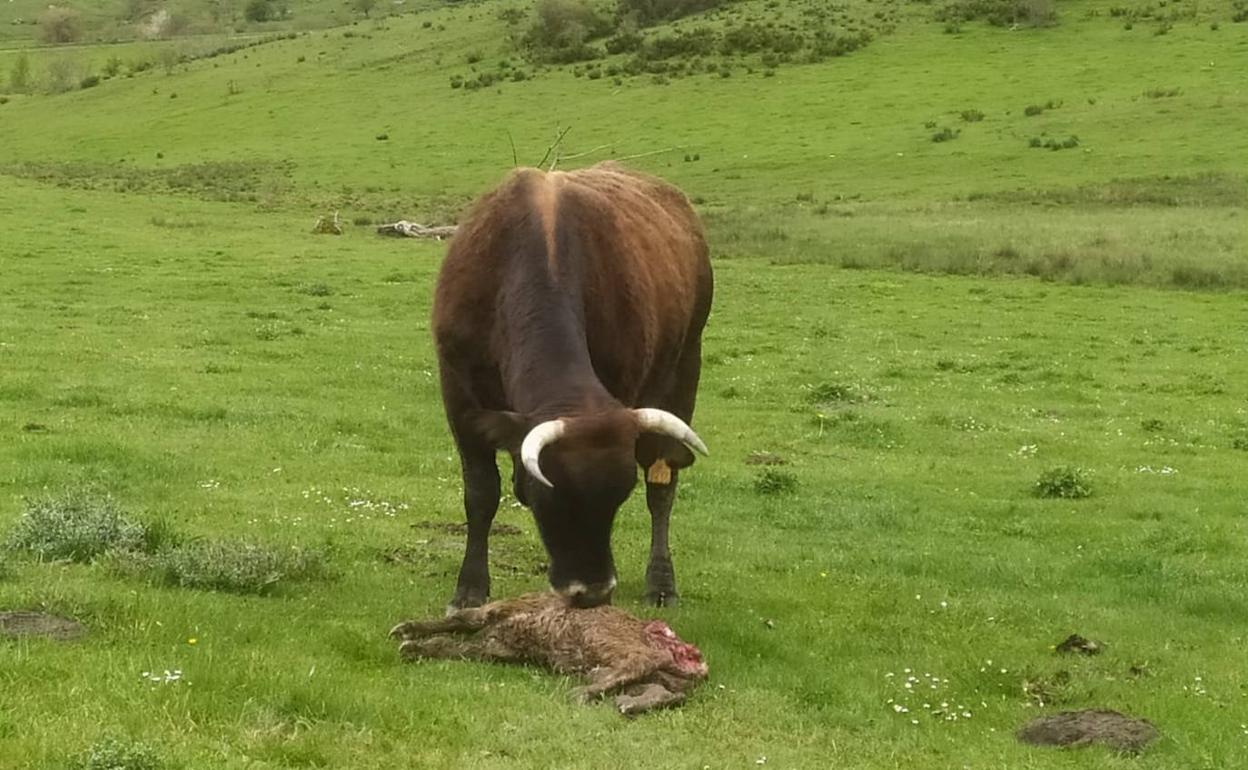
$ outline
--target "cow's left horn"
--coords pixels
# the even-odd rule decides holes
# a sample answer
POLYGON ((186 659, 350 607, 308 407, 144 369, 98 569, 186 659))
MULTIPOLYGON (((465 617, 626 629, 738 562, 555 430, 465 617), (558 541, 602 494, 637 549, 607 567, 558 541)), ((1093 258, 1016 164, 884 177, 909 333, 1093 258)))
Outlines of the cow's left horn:
POLYGON ((542 449, 562 437, 566 430, 566 423, 561 418, 540 423, 532 428, 526 436, 521 445, 521 460, 528 473, 545 485, 553 488, 553 484, 542 473, 539 460, 542 449))
POLYGON ((685 422, 675 415, 663 410, 650 408, 642 408, 633 410, 641 430, 668 436, 681 442, 691 449, 705 455, 709 455, 709 451, 704 443, 692 429, 685 422))

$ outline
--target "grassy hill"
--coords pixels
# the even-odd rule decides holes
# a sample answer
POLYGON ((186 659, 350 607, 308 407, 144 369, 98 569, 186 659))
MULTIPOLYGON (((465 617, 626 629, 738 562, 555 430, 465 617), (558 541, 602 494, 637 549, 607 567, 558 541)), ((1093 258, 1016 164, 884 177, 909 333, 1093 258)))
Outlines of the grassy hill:
MULTIPOLYGON (((247 199, 267 208, 343 211, 348 218, 445 217, 512 165, 512 141, 522 162, 537 162, 561 127, 571 127, 562 149, 582 164, 609 156, 626 157, 679 183, 711 214, 722 209, 744 229, 792 230, 809 258, 921 267, 930 257, 934 270, 968 252, 988 271, 1029 269, 1057 277, 1170 283, 1194 270, 1212 285, 1244 285, 1239 221, 1227 217, 1248 201, 1245 93, 1238 75, 1248 64, 1248 45, 1235 24, 1211 29, 1208 20, 1231 8, 1202 5, 1200 15, 1157 34, 1141 22, 1129 30, 1101 4, 1069 3, 1057 28, 1008 30, 973 22, 948 35, 926 5, 893 11, 902 23, 858 52, 817 64, 765 68, 752 57, 727 57, 710 74, 586 78, 583 65, 556 67, 526 64, 508 38, 509 26, 490 4, 446 9, 278 40, 218 56, 163 66, 147 46, 135 46, 126 61, 156 61, 144 71, 107 80, 94 88, 46 97, 14 97, 0 108, 0 136, 9 173, 87 186, 160 189, 163 177, 194 167, 196 175, 255 178, 247 199), (855 216, 888 221, 894 256, 840 234, 855 216), (470 91, 450 87, 451 79, 521 69, 528 78, 470 91), (1111 210, 1107 226, 1072 242, 1070 233, 1087 210, 1111 210), (953 206, 938 233, 931 233, 931 205, 953 206), (1078 145, 1056 151, 1031 145, 1073 138, 1078 145), (1138 207, 1167 209, 1164 224, 1138 207), (1013 267, 993 253, 1022 253, 1013 267), (1203 248, 1178 249, 1191 238, 1203 248), (1082 265, 1084 272, 1047 266, 1082 265), (947 128, 953 139, 932 141, 947 128)), ((42 49, 30 55, 36 71, 72 54, 42 49)), ((222 49, 224 42, 183 43, 187 57, 222 49)), ((104 53, 79 53, 90 72, 104 53)), ((591 66, 608 69, 627 60, 623 54, 591 66)), ((16 51, 0 56, 0 73, 10 68, 16 51)), ((726 233, 752 244, 757 233, 726 233)), ((743 3, 761 16, 766 4, 743 3)))
MULTIPOLYGON (((118 25, 111 45, 30 46, 29 26, 1 24, 0 95, 0 550, 0 609, 42 609, 83 619, 91 633, 76 644, 0 639, 0 767, 253 768, 330 767, 821 767, 1232 768, 1243 754, 1244 467, 1248 264, 1248 45, 1233 2, 1059 2, 1056 26, 991 26, 972 3, 746 1, 642 30, 642 48, 559 65, 516 46, 531 21, 508 2, 458 3, 320 29, 351 10, 344 5, 292 4, 292 17, 235 31, 211 24, 208 6, 187 5, 205 33, 143 42, 118 25), (713 679, 684 709, 633 721, 566 702, 570 682, 525 669, 441 663, 400 667, 384 632, 396 621, 441 610, 461 556, 459 471, 441 413, 427 325, 431 287, 444 244, 377 238, 370 223, 402 217, 443 223, 514 165, 538 162, 562 130, 561 168, 616 156, 682 185, 706 219, 716 261, 717 301, 707 334, 697 425, 714 453, 683 477, 672 533, 683 606, 657 611, 708 654, 713 679), (1020 747, 1012 731, 1037 713, 1108 707, 1154 719, 1164 737, 1140 757, 1020 747), (795 54, 723 52, 730 31, 762 28, 805 35, 795 54), (83 512, 148 526, 138 545, 118 549, 107 526, 70 527, 83 512), (872 36, 863 48, 813 62, 814 29, 872 36), (30 551, 38 536, 113 546, 91 559, 30 551), (1050 647, 1074 631, 1106 643, 1097 657, 1058 656, 1050 647), (350 226, 342 237, 312 235, 313 221, 336 210, 350 226), (33 513, 65 525, 25 532, 33 513), (19 60, 29 65, 24 88, 10 80, 19 60), (659 51, 717 41, 701 53, 659 51), (785 464, 753 465, 763 451, 785 464)), ((505 498, 491 556, 497 595, 542 588, 543 551, 526 513, 505 498)), ((620 604, 638 612, 649 520, 635 498, 617 521, 620 604)), ((125 8, 81 5, 107 29, 125 8)), ((36 7, 16 0, 0 13, 30 15, 36 7)))

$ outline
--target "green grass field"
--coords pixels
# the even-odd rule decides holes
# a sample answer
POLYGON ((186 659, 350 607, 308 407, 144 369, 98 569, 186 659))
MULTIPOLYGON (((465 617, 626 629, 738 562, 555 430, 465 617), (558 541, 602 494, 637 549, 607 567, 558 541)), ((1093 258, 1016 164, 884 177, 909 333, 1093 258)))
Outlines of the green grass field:
MULTIPOLYGON (((125 44, 123 61, 158 60, 161 45, 193 57, 65 93, 10 93, 0 110, 0 534, 6 543, 34 502, 90 486, 173 542, 246 542, 319 554, 324 567, 256 594, 183 588, 125 552, 84 564, 0 549, 0 610, 40 609, 80 618, 91 631, 79 642, 0 640, 0 768, 101 767, 106 739, 139 745, 123 768, 464 767, 1236 768, 1248 752, 1244 467, 1248 467, 1248 180, 1248 95, 1242 87, 1248 44, 1228 5, 1202 5, 1158 36, 1151 21, 1125 26, 1105 2, 1062 3, 1058 27, 1009 31, 972 22, 947 35, 926 5, 888 5, 896 27, 845 58, 765 69, 752 57, 724 60, 733 73, 589 79, 585 65, 536 67, 509 48, 499 3, 487 2, 321 30, 203 59, 229 39, 125 44), (712 453, 683 476, 672 533, 682 606, 653 611, 639 605, 650 521, 634 498, 617 521, 618 604, 666 618, 708 656, 712 678, 682 709, 631 720, 568 700, 573 682, 532 669, 447 662, 403 666, 385 632, 397 621, 442 610, 462 555, 460 475, 440 408, 427 314, 443 244, 378 238, 362 223, 403 217, 444 222, 513 164, 536 162, 566 125, 565 167, 615 155, 679 183, 699 205, 713 245, 717 285, 696 422, 712 453), (1140 756, 1021 747, 1012 732, 1036 714, 1099 706, 1152 719, 1163 737, 1140 756), (1042 498, 1034 485, 1048 470, 1078 467, 1092 494, 1084 499, 1042 498), (505 60, 531 77, 471 91, 448 84, 505 60), (1106 644, 1097 657, 1058 656, 1051 647, 1074 631, 1106 644), (349 226, 342 237, 311 235, 314 220, 337 210, 349 226), (1057 151, 1028 147, 1038 137, 1078 136, 1079 147, 1057 151), (783 466, 750 465, 756 452, 779 454, 783 466), (944 126, 961 130, 953 141, 930 140, 944 126)), ((496 596, 542 588, 545 556, 527 512, 505 497, 491 554, 496 596)), ((112 57, 111 47, 27 50, 33 73, 70 54, 87 73, 112 57)), ((0 50, 0 95, 17 54, 0 50)), ((773 12, 750 0, 741 14, 773 12)))

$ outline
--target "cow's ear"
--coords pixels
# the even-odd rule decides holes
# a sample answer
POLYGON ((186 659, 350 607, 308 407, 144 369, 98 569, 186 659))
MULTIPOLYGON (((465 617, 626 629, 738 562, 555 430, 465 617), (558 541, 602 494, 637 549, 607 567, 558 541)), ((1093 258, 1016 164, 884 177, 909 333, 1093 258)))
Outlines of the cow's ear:
POLYGON ((643 433, 637 438, 636 455, 639 464, 644 468, 648 468, 660 459, 664 460, 670 468, 675 469, 687 468, 694 463, 695 457, 692 451, 679 441, 668 436, 652 433, 643 433))
POLYGON ((514 454, 519 451, 522 443, 532 426, 532 421, 517 412, 480 410, 472 414, 470 418, 471 423, 476 432, 494 447, 514 454))

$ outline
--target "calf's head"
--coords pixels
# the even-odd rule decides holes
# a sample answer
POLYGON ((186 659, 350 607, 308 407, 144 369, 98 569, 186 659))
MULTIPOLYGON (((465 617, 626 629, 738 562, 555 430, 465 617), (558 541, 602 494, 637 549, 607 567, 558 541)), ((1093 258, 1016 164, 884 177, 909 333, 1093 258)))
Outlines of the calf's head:
POLYGON ((644 436, 659 437, 658 446, 672 445, 678 449, 671 461, 677 466, 691 463, 690 449, 706 454, 706 446, 688 425, 674 415, 658 409, 617 409, 604 412, 564 417, 535 424, 516 415, 508 416, 513 425, 524 425, 523 433, 510 431, 515 438, 506 440, 497 429, 490 431, 519 458, 523 475, 517 486, 533 513, 549 559, 549 579, 552 587, 575 606, 588 607, 609 603, 616 581, 610 538, 616 513, 630 495, 637 483, 638 439, 644 436))

